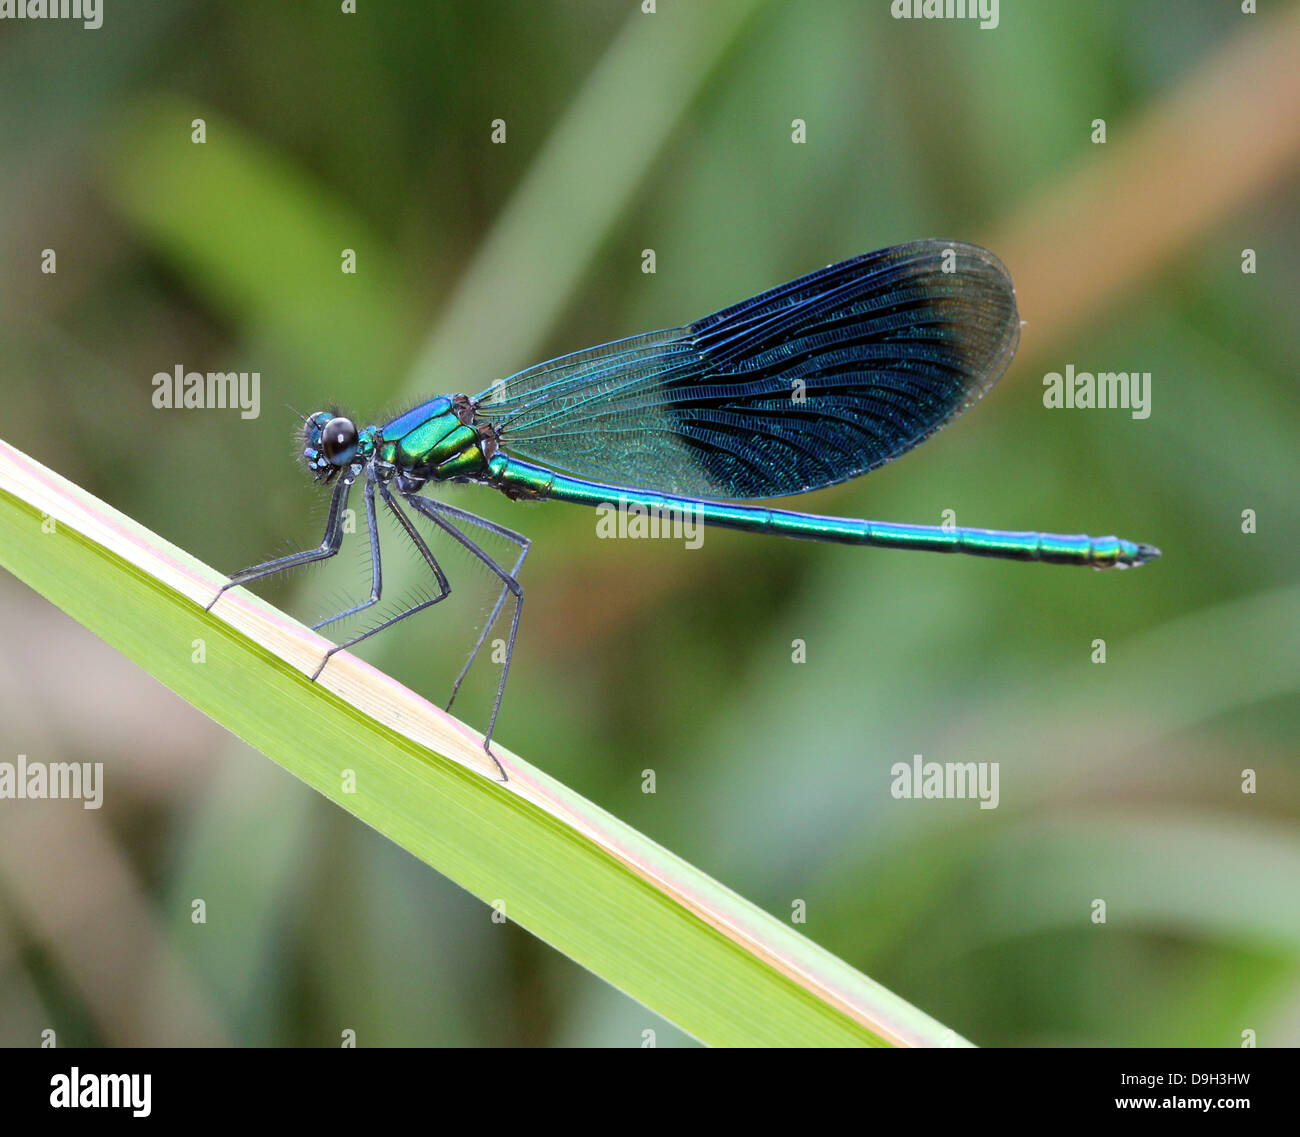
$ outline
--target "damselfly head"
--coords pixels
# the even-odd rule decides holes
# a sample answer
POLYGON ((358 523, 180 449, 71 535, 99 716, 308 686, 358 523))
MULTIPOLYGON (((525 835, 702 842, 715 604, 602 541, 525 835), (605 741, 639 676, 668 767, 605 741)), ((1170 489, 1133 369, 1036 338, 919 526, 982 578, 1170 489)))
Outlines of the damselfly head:
POLYGON ((305 418, 301 432, 302 456, 308 467, 318 481, 329 481, 355 458, 358 450, 359 436, 355 424, 349 419, 332 411, 319 411, 305 418))

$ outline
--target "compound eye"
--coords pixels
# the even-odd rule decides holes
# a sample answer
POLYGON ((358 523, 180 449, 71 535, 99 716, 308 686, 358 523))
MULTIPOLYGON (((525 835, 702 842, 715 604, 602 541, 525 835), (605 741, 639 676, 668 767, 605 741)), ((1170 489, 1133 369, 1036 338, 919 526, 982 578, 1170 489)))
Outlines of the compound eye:
POLYGON ((338 466, 346 465, 356 453, 358 438, 357 430, 351 420, 343 417, 336 417, 329 420, 321 430, 321 448, 325 456, 331 464, 338 466))

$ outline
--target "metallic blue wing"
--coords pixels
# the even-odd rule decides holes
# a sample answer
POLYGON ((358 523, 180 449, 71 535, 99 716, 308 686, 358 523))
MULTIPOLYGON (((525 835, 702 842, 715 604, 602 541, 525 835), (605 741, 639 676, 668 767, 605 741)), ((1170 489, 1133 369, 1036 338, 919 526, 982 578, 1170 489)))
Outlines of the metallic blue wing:
POLYGON ((526 369, 481 393, 479 417, 501 426, 504 450, 590 480, 700 497, 746 499, 800 493, 853 478, 902 455, 958 415, 986 392, 1006 369, 1018 343, 1019 323, 1011 277, 998 259, 980 247, 954 241, 926 240, 879 250, 825 268, 682 327, 641 335, 566 356, 526 369))

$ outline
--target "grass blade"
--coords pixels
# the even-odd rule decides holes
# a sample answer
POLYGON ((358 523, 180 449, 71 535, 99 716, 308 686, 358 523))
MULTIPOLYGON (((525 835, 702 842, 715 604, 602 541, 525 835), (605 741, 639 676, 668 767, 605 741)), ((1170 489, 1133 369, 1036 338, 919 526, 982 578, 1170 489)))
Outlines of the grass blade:
POLYGON ((336 656, 315 684, 308 679, 328 644, 315 633, 242 589, 226 595, 210 614, 202 609, 225 578, 0 440, 0 563, 187 700, 320 792, 521 925, 700 1040, 714 1045, 966 1045, 953 1032, 503 748, 497 748, 512 780, 499 784, 477 733, 347 652, 336 656))

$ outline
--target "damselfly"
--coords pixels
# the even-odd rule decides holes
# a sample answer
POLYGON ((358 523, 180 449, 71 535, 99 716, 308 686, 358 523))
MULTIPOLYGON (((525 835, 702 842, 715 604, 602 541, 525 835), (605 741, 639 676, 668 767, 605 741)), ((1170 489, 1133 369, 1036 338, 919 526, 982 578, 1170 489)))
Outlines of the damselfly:
POLYGON ((679 510, 707 525, 806 539, 1110 568, 1140 565, 1160 555, 1157 548, 1120 539, 875 522, 792 512, 736 502, 802 493, 857 477, 904 454, 976 402, 1005 371, 1017 346, 1020 326, 1011 279, 1001 262, 983 248, 955 241, 927 240, 875 251, 825 268, 687 325, 625 339, 538 364, 473 395, 440 395, 382 424, 361 428, 338 410, 317 411, 302 421, 302 458, 319 483, 334 483, 323 540, 318 547, 243 569, 222 590, 335 555, 342 544, 349 490, 362 481, 372 576, 370 598, 314 625, 320 628, 377 604, 383 591, 376 497, 410 539, 436 582, 436 593, 330 649, 311 678, 318 677, 331 655, 446 599, 453 585, 406 511, 419 515, 489 568, 499 583, 494 606, 452 688, 452 700, 506 604, 511 604, 508 637, 484 747, 506 776, 490 747, 517 637, 523 594, 518 578, 529 548, 528 537, 424 494, 441 483, 479 483, 515 499, 565 501, 594 506, 621 501, 668 516, 679 510), (513 563, 500 564, 474 538, 502 537, 518 551, 513 563))

